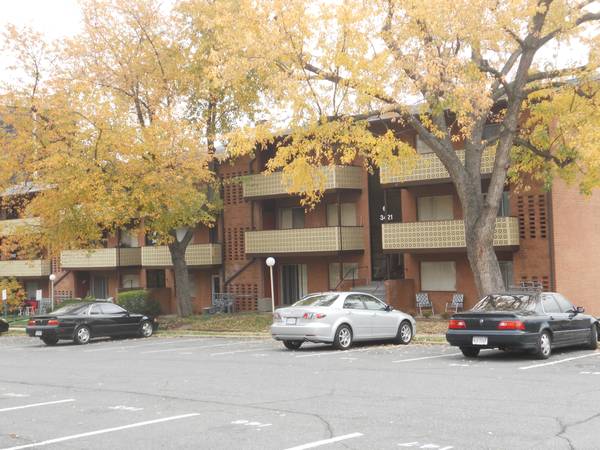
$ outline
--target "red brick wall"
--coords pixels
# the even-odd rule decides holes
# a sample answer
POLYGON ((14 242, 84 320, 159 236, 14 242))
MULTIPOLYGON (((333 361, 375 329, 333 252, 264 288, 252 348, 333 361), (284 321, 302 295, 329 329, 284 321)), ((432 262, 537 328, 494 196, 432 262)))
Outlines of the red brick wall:
POLYGON ((588 197, 580 194, 576 188, 567 186, 564 182, 557 180, 554 184, 552 192, 552 220, 555 266, 556 290, 564 295, 573 303, 578 306, 584 306, 587 312, 599 316, 600 312, 599 276, 600 258, 600 242, 598 231, 600 227, 600 196, 597 192, 588 197))

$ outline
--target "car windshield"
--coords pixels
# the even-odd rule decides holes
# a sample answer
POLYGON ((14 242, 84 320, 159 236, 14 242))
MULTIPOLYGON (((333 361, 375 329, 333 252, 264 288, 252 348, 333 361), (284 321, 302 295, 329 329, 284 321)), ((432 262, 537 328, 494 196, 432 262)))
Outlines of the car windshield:
POLYGON ((488 295, 478 302, 472 309, 474 311, 535 311, 537 303, 536 298, 529 295, 521 295, 517 294, 513 295, 509 294, 503 294, 501 295, 488 295))
POLYGON ((319 295, 314 295, 306 297, 293 304, 292 306, 305 306, 326 307, 330 306, 336 301, 339 296, 338 294, 321 294, 319 295))
POLYGON ((52 315, 61 315, 76 314, 80 314, 89 308, 89 304, 76 303, 74 304, 67 305, 52 311, 52 315))

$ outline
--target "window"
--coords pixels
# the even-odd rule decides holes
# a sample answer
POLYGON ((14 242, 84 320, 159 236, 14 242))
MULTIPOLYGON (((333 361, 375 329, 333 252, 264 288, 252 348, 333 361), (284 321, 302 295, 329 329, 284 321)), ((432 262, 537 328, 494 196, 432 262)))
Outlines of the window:
POLYGON ((560 294, 553 294, 554 299, 555 299, 559 306, 562 312, 569 312, 574 310, 574 306, 564 297, 560 294))
POLYGON ((433 151, 417 134, 416 139, 416 150, 418 154, 424 154, 433 153, 433 151))
POLYGON ((140 286, 140 278, 139 274, 123 274, 122 276, 121 287, 124 288, 139 288, 140 286))
POLYGON ((417 200, 417 205, 418 221, 454 220, 453 196, 449 195, 445 195, 443 196, 419 197, 417 200))
POLYGON ((134 231, 130 230, 125 230, 120 232, 120 247, 131 248, 139 247, 139 244, 137 235, 134 231))
MULTIPOLYGON (((509 193, 508 191, 503 191, 500 203, 497 214, 498 217, 506 217, 510 216, 510 212, 509 193)), ((484 198, 484 202, 488 193, 483 193, 484 198)))
POLYGON ((101 305, 100 306, 101 310, 103 314, 122 314, 126 312, 127 311, 117 305, 110 303, 106 303, 101 305))
MULTIPOLYGON (((341 203, 340 207, 341 225, 344 226, 357 226, 356 203, 341 203)), ((333 203, 331 204, 327 204, 327 226, 339 226, 338 217, 338 203, 333 203)))
POLYGON ((537 303, 535 298, 528 295, 488 295, 477 303, 472 309, 475 311, 535 311, 537 303))
POLYGON ((304 228, 305 224, 305 216, 304 209, 300 207, 296 207, 292 208, 279 208, 279 229, 293 229, 304 228))
POLYGON ((448 261, 446 262, 421 262, 421 291, 456 291, 456 267, 454 261, 448 261))
POLYGON ((165 275, 165 270, 147 270, 146 274, 147 278, 147 288, 166 288, 165 275))
POLYGON ((386 306, 384 303, 377 299, 373 297, 367 295, 363 295, 362 298, 367 310, 383 311, 386 310, 386 306))
POLYGON ((543 295, 542 298, 542 302, 543 308, 546 313, 560 313, 561 311, 559 306, 553 296, 549 295, 543 295))
POLYGON ((500 133, 501 124, 497 123, 492 123, 490 124, 486 124, 484 127, 483 134, 482 138, 487 140, 496 136, 500 133))
MULTIPOLYGON (((329 263, 329 289, 337 289, 340 283, 340 262, 329 263)), ((358 272, 358 263, 342 263, 342 274, 344 280, 357 280, 359 275, 358 272)))
POLYGON ((344 309, 365 309, 364 303, 363 302, 361 298, 361 296, 355 295, 349 295, 344 301, 344 309))
POLYGON ((93 305, 91 306, 89 314, 92 315, 100 315, 101 313, 100 306, 98 305, 93 305))
POLYGON ((339 296, 338 294, 325 294, 323 295, 314 295, 306 297, 297 302, 292 306, 300 306, 327 307, 332 305, 336 301, 339 296))
POLYGON ((499 261, 500 269, 505 287, 508 289, 510 286, 514 284, 513 277, 513 261, 499 261))

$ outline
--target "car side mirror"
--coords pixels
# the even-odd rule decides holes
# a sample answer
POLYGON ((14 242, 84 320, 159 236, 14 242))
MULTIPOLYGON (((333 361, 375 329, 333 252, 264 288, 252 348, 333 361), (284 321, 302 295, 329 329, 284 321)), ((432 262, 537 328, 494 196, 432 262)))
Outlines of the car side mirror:
POLYGON ((574 311, 576 315, 577 314, 581 314, 585 312, 585 308, 580 306, 579 306, 577 307, 576 307, 574 311))
POLYGON ((393 307, 391 305, 387 305, 386 304, 385 311, 389 311, 388 312, 393 310, 393 307))

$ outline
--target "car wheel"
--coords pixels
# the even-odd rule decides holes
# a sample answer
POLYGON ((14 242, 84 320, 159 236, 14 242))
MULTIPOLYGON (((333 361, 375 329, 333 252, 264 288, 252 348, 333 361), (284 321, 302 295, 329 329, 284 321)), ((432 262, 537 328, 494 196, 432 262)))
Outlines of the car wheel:
POLYGON ((534 355, 539 359, 547 359, 551 356, 552 350, 552 340, 549 331, 544 331, 539 335, 535 350, 534 351, 534 355))
POLYGON ((56 337, 42 337, 41 339, 46 345, 51 346, 55 345, 58 343, 59 339, 56 337))
POLYGON ((341 350, 345 350, 349 349, 352 345, 353 339, 353 335, 352 330, 350 326, 346 324, 341 324, 336 331, 333 344, 335 348, 341 350))
POLYGON ((591 334, 590 341, 587 347, 591 350, 596 350, 598 347, 598 328, 594 323, 591 328, 591 334))
POLYGON ((89 327, 85 326, 81 326, 76 329, 74 337, 74 341, 76 344, 83 345, 87 344, 89 342, 91 335, 89 327))
POLYGON ((464 356, 470 358, 474 358, 478 356, 480 352, 480 348, 474 347, 460 347, 460 349, 464 356))
POLYGON ((413 337, 413 330, 411 324, 405 320, 400 324, 395 340, 394 338, 394 343, 404 345, 406 345, 410 343, 413 337))
POLYGON ((153 326, 151 322, 147 320, 146 320, 141 323, 140 328, 140 335, 143 337, 147 338, 153 335, 153 326))
POLYGON ((283 344, 287 349, 292 350, 296 350, 300 348, 302 346, 303 342, 301 341, 283 341, 283 344))

